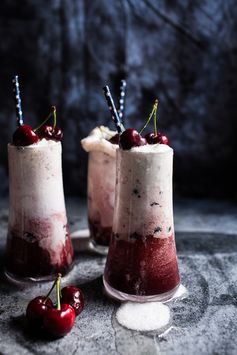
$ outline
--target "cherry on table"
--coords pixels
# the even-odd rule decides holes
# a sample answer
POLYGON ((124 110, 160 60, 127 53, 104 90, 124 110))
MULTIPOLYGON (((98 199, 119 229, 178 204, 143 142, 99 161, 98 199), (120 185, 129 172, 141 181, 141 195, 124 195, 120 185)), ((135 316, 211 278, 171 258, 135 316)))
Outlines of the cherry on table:
POLYGON ((43 319, 46 312, 49 308, 53 308, 53 304, 52 300, 48 297, 44 296, 38 296, 30 301, 27 307, 26 312, 26 317, 30 324, 34 326, 42 326, 43 324, 43 319))
POLYGON ((64 303, 70 304, 74 309, 76 316, 80 314, 82 311, 84 307, 84 296, 81 290, 78 288, 74 286, 67 286, 63 288, 62 288, 61 292, 62 298, 61 296, 61 301, 64 303))
POLYGON ((133 147, 141 146, 147 144, 146 139, 141 136, 136 130, 132 128, 127 128, 120 136, 120 147, 124 150, 129 150, 133 147))
POLYGON ((74 324, 75 318, 76 317, 75 312, 72 306, 68 304, 62 304, 60 308, 62 309, 52 308, 48 308, 45 314, 44 319, 44 327, 49 334, 56 337, 62 337, 68 333, 69 333, 72 328, 74 324))
POLYGON ((29 125, 23 124, 17 128, 13 135, 13 144, 17 146, 29 146, 29 145, 37 143, 39 141, 39 137, 33 130, 29 125))

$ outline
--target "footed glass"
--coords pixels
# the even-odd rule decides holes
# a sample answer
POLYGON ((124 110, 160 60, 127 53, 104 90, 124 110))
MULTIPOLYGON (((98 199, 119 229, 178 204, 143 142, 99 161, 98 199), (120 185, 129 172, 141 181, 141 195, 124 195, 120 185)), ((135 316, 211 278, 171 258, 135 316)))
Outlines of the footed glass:
POLYGON ((25 282, 34 281, 44 281, 54 279, 58 272, 65 276, 72 267, 74 258, 73 248, 70 237, 65 206, 62 176, 61 157, 61 142, 43 140, 36 144, 24 147, 18 147, 11 144, 8 145, 9 173, 9 216, 5 273, 7 277, 13 281, 25 282))
POLYGON ((114 212, 112 236, 104 273, 104 283, 106 291, 110 296, 123 301, 127 300, 140 302, 149 301, 165 301, 171 298, 180 284, 180 279, 178 267, 174 232, 172 190, 172 179, 173 151, 168 145, 156 144, 133 148, 129 150, 117 150, 117 169, 114 212))

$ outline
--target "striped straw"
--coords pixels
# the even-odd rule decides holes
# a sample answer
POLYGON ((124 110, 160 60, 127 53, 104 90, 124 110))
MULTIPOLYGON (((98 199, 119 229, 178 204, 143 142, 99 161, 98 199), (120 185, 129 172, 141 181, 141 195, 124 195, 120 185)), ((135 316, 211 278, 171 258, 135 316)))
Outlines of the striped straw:
POLYGON ((20 90, 19 88, 18 75, 15 75, 12 81, 14 86, 13 87, 14 96, 16 105, 16 111, 17 121, 17 125, 20 126, 23 124, 23 116, 21 104, 20 90))
POLYGON ((121 80, 120 91, 119 104, 119 108, 118 112, 120 120, 123 122, 123 118, 125 105, 124 100, 125 102, 126 88, 126 80, 122 79, 124 80, 121 80))
POLYGON ((103 91, 105 96, 106 102, 107 100, 108 107, 110 111, 113 122, 114 121, 116 128, 116 129, 119 134, 123 132, 125 129, 121 121, 120 120, 119 116, 114 103, 112 96, 110 92, 110 90, 108 86, 105 86, 103 89, 103 91))

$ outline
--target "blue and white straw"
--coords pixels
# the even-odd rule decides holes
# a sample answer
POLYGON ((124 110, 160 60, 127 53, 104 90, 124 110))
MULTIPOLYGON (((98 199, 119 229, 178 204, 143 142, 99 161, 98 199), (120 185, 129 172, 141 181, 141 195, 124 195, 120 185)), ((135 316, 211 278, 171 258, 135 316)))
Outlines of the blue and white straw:
POLYGON ((110 90, 108 86, 105 86, 103 89, 104 94, 108 105, 109 111, 110 109, 111 116, 115 124, 116 128, 116 129, 119 134, 123 132, 125 129, 119 117, 119 115, 117 111, 111 94, 110 90))
POLYGON ((122 79, 124 80, 121 80, 120 91, 119 104, 119 108, 118 112, 120 120, 123 122, 124 111, 125 107, 125 103, 126 87, 126 80, 122 79))
POLYGON ((23 116, 21 104, 20 90, 19 88, 18 75, 15 75, 12 81, 14 86, 13 87, 14 96, 16 105, 16 111, 17 121, 17 125, 20 126, 23 124, 23 116))

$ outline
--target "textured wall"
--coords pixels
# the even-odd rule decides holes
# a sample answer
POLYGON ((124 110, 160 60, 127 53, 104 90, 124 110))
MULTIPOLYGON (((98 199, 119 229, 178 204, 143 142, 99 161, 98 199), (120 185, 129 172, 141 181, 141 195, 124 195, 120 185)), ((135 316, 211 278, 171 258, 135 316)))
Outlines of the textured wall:
POLYGON ((53 0, 46 2, 39 0, 1 0, 0 5, 0 120, 1 124, 0 137, 0 168, 1 190, 7 192, 7 182, 6 145, 15 126, 14 105, 12 99, 10 79, 13 73, 19 73, 22 88, 24 113, 27 122, 33 125, 38 121, 45 117, 51 104, 58 105, 58 118, 65 131, 64 148, 64 163, 65 185, 67 193, 85 193, 86 173, 86 154, 80 149, 80 139, 97 124, 108 124, 111 120, 100 88, 108 82, 116 95, 120 79, 125 76, 128 82, 128 92, 126 112, 127 124, 140 128, 156 96, 160 98, 159 117, 160 128, 167 133, 175 150, 175 182, 176 190, 184 194, 221 196, 230 195, 234 186, 236 195, 235 181, 237 177, 233 171, 236 165, 237 87, 237 5, 235 0, 198 0, 194 1, 182 0, 124 0, 118 1, 96 0, 53 0))

